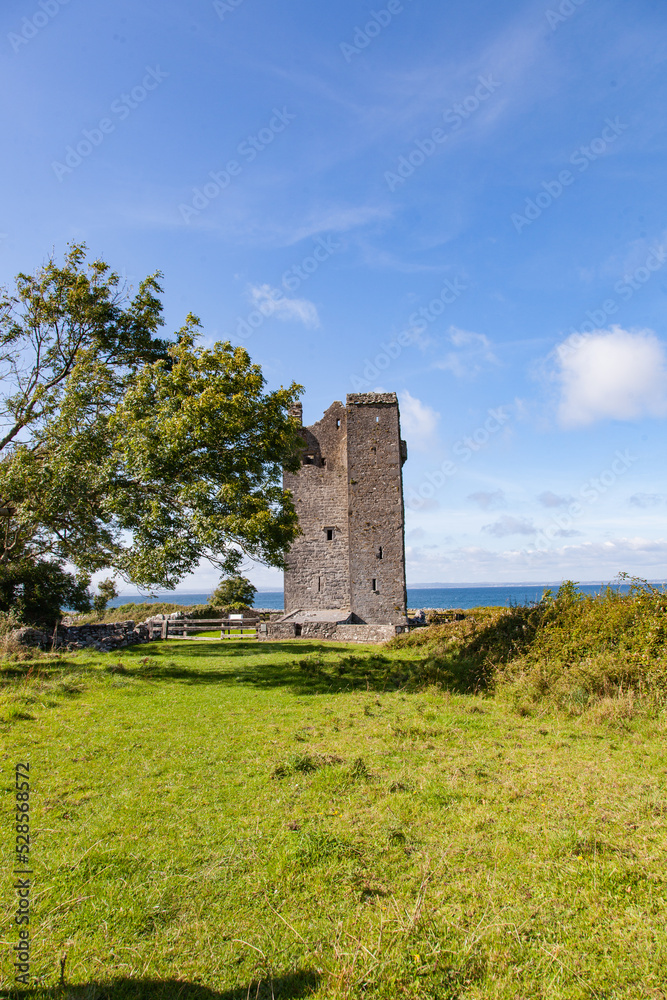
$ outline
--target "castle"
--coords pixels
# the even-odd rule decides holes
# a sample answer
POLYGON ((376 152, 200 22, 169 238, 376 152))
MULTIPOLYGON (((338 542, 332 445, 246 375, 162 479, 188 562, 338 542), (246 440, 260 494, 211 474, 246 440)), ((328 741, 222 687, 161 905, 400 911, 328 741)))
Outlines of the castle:
MULTIPOLYGON (((380 633, 384 639, 406 625, 406 600, 402 466, 407 457, 406 443, 401 440, 398 402, 395 393, 347 394, 346 406, 336 400, 316 424, 303 428, 304 447, 301 469, 295 473, 284 472, 284 487, 292 492, 302 532, 286 555, 285 588, 285 614, 280 624, 296 626, 294 635, 350 637, 352 626, 384 626, 380 633)), ((359 636, 380 634, 376 628, 366 632, 356 627, 359 636)), ((299 420, 303 417, 300 403, 291 411, 299 420)), ((272 627, 273 637, 280 637, 281 631, 272 627)), ((284 637, 293 635, 288 628, 284 637)))

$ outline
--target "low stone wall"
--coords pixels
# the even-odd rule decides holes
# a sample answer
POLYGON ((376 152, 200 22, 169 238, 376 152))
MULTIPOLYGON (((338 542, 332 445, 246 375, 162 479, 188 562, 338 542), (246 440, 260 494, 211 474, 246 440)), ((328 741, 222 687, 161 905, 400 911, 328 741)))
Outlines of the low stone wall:
POLYGON ((151 641, 152 629, 145 623, 138 624, 133 621, 73 626, 60 625, 56 631, 52 632, 30 627, 17 630, 13 635, 21 645, 35 647, 45 650, 56 648, 78 649, 91 648, 107 652, 151 641))
POLYGON ((337 626, 336 639, 343 642, 377 643, 387 642, 401 632, 407 631, 407 627, 392 625, 361 625, 348 624, 337 626))
POLYGON ((258 637, 259 641, 279 641, 296 638, 297 633, 297 625, 293 622, 265 622, 259 624, 258 633, 258 637))
POLYGON ((261 624, 258 633, 258 641, 281 641, 289 639, 305 639, 323 641, 355 642, 359 643, 378 644, 388 641, 400 632, 407 631, 407 626, 387 625, 339 624, 328 622, 307 622, 300 626, 293 622, 270 622, 261 624))

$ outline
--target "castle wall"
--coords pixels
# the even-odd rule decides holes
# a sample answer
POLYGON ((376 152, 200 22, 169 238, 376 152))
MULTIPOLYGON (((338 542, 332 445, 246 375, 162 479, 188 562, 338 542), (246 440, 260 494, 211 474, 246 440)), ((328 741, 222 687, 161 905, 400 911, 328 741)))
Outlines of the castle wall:
POLYGON ((302 532, 287 554, 287 570, 285 574, 285 612, 302 608, 317 609, 348 608, 350 600, 346 425, 346 411, 341 402, 334 402, 320 421, 305 430, 306 446, 302 468, 297 474, 285 473, 284 484, 293 494, 302 532), (328 539, 328 532, 334 536, 328 539))
POLYGON ((302 466, 298 473, 285 473, 284 486, 292 492, 302 531, 286 556, 285 589, 285 613, 300 609, 319 610, 349 608, 367 624, 398 624, 405 620, 406 606, 402 478, 403 444, 400 439, 399 412, 395 393, 348 394, 347 406, 335 401, 318 423, 304 429, 305 446, 302 466))
POLYGON ((405 618, 406 610, 403 497, 402 490, 402 459, 398 408, 395 394, 348 394, 347 446, 348 454, 348 485, 350 536, 354 541, 350 548, 350 571, 352 606, 355 613, 366 622, 398 622, 405 618))

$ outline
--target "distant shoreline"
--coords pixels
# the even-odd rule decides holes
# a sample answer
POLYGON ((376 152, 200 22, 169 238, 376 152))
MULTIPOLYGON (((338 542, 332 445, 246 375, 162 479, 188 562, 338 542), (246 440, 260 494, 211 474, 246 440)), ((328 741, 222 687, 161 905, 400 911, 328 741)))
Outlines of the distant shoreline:
MULTIPOLYGON (((460 585, 450 585, 434 587, 407 587, 408 608, 441 609, 469 609, 475 607, 510 606, 531 604, 540 601, 546 588, 556 592, 561 584, 557 582, 549 584, 526 583, 522 584, 460 585)), ((110 608, 133 604, 159 604, 183 607, 207 604, 208 594, 192 592, 172 592, 152 598, 135 595, 123 595, 110 602, 110 608)), ((279 611, 284 608, 284 591, 257 591, 253 606, 258 609, 279 611)), ((593 595, 610 585, 626 593, 629 589, 629 583, 604 582, 578 583, 581 593, 593 595)))
MULTIPOLYGON (((501 588, 506 589, 512 588, 539 587, 558 588, 565 581, 561 580, 553 581, 527 581, 495 583, 491 582, 469 583, 421 583, 407 584, 407 590, 449 590, 501 588)), ((153 597, 137 594, 123 595, 114 602, 123 603, 157 602, 168 603, 170 599, 187 597, 196 598, 197 602, 206 601, 206 596, 200 591, 186 591, 176 590, 171 592, 161 592, 153 597)), ((587 580, 577 581, 577 585, 582 587, 619 586, 617 579, 611 580, 587 580)), ((283 594, 283 590, 267 589, 257 589, 257 596, 264 594, 269 595, 283 594)), ((667 579, 648 579, 648 583, 655 586, 667 585, 667 579)))

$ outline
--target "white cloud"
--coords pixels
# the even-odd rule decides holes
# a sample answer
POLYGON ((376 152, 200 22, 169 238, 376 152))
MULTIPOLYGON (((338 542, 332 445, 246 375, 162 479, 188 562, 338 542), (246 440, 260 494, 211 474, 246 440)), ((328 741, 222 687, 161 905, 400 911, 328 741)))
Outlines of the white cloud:
POLYGON ((497 537, 502 537, 514 534, 528 535, 535 534, 537 530, 531 521, 524 518, 517 518, 510 515, 502 515, 497 521, 483 526, 481 530, 497 537))
POLYGON ((504 506, 505 504, 505 495, 503 490, 501 489, 491 492, 479 491, 468 495, 466 499, 470 500, 478 504, 481 509, 486 510, 504 506))
POLYGON ((253 305, 266 317, 274 316, 278 319, 284 321, 298 321, 308 328, 318 328, 320 324, 319 316, 315 304, 305 299, 289 299, 280 289, 272 288, 268 283, 258 286, 249 286, 249 298, 253 305))
POLYGON ((537 498, 541 505, 547 508, 553 508, 566 506, 573 501, 573 497, 569 496, 561 496, 556 494, 551 491, 543 491, 537 498))
POLYGON ((404 431, 410 447, 420 451, 429 451, 433 446, 438 422, 441 414, 411 395, 409 391, 405 390, 399 394, 401 421, 401 426, 404 431))
POLYGON ((557 377, 561 384, 561 397, 559 409, 559 420, 564 427, 584 426, 602 419, 633 420, 645 416, 659 417, 667 415, 667 369, 664 345, 651 330, 626 330, 614 325, 610 330, 603 330, 569 339, 557 349, 556 354, 560 369, 557 377))
POLYGON ((628 498, 630 505, 642 508, 646 508, 661 505, 664 500, 663 496, 659 494, 637 493, 628 498))
POLYGON ((498 365, 499 362, 492 350, 491 341, 484 335, 451 326, 448 332, 449 341, 456 350, 448 352, 442 360, 435 362, 435 367, 444 370, 450 370, 457 378, 473 377, 486 368, 498 365))
POLYGON ((428 552, 424 549, 414 551, 415 558, 409 559, 409 575, 412 580, 439 580, 450 583, 484 581, 520 582, 571 579, 582 581, 614 579, 620 570, 645 578, 664 578, 667 561, 667 538, 653 539, 639 538, 616 538, 601 542, 583 542, 567 544, 544 551, 532 548, 530 541, 524 549, 491 550, 476 546, 463 546, 443 551, 428 552))

